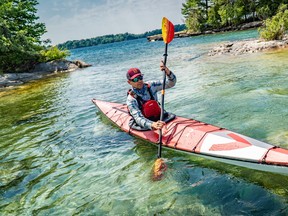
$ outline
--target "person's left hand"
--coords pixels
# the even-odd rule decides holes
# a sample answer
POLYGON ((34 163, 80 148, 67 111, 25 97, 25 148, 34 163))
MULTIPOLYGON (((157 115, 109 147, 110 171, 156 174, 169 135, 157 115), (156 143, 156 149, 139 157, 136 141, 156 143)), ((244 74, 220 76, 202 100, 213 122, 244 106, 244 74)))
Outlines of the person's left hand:
POLYGON ((153 122, 151 127, 153 128, 151 129, 159 130, 163 128, 166 123, 162 121, 158 120, 157 122, 153 122))

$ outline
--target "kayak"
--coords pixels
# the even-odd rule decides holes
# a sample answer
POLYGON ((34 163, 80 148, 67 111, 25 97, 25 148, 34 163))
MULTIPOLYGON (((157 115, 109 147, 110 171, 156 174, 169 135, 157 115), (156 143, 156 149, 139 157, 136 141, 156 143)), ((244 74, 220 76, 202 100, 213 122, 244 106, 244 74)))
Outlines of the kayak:
MULTIPOLYGON (((166 125, 162 130, 162 146, 168 148, 219 161, 249 168, 270 172, 279 173, 284 175, 288 175, 288 149, 281 148, 229 130, 199 121, 194 119, 190 119, 178 116, 175 116, 175 118, 166 124, 166 125)), ((132 135, 157 145, 159 142, 159 130, 137 130, 129 127, 129 121, 132 118, 129 113, 126 104, 122 104, 93 99, 92 101, 104 115, 122 130, 132 135)))

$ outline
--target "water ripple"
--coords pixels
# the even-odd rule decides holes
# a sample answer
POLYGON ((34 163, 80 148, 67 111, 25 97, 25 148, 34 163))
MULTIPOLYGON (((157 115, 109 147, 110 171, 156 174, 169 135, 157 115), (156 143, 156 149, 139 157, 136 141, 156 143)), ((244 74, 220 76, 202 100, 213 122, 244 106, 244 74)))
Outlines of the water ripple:
MULTIPOLYGON (((93 64, 92 67, 34 82, 13 90, 1 92, 0 103, 0 215, 163 215, 235 215, 252 214, 287 215, 288 179, 280 175, 261 172, 224 164, 164 149, 162 154, 166 161, 168 168, 162 181, 153 181, 151 177, 153 165, 157 156, 157 147, 132 137, 118 129, 100 114, 91 102, 92 98, 124 103, 128 86, 124 75, 129 67, 140 67, 147 79, 158 79, 163 76, 159 70, 159 60, 163 57, 164 47, 163 42, 147 43, 145 39, 72 50, 72 59, 78 58, 93 64)), ((227 128, 279 146, 287 147, 288 116, 287 101, 287 51, 254 54, 237 57, 221 56, 210 58, 206 54, 217 42, 256 36, 254 31, 250 32, 233 33, 178 39, 169 44, 168 66, 177 74, 177 85, 172 89, 167 90, 165 108, 185 117, 190 117, 227 128)))

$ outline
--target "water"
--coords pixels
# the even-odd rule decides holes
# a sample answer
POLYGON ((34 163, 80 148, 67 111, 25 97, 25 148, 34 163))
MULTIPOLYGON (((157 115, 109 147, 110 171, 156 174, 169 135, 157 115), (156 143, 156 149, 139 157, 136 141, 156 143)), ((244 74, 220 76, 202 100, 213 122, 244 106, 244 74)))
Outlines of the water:
MULTIPOLYGON (((168 169, 163 180, 155 183, 151 179, 151 170, 157 154, 157 147, 134 138, 112 126, 96 109, 91 102, 92 98, 124 103, 128 86, 125 77, 126 71, 131 67, 139 67, 145 75, 145 80, 163 78, 159 68, 159 61, 163 58, 164 46, 163 42, 148 43, 145 39, 72 50, 71 59, 81 59, 94 65, 92 67, 30 83, 19 88, 0 92, 0 215, 288 215, 288 180, 287 176, 261 172, 201 159, 166 149, 161 153, 167 161, 168 169)), ((176 73, 178 80, 176 87, 166 91, 165 103, 166 109, 185 117, 194 118, 235 131, 272 144, 288 148, 288 113, 287 62, 288 50, 273 51, 239 56, 207 56, 207 52, 218 43, 256 37, 257 31, 238 32, 178 39, 174 39, 169 46, 167 65, 176 73)))

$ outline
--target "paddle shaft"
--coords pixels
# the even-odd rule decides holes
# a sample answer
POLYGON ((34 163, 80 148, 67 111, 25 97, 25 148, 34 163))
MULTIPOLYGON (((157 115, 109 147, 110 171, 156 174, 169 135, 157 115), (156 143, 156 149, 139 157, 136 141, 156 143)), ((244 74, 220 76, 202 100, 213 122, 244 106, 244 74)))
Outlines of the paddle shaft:
MULTIPOLYGON (((163 80, 161 96, 161 113, 160 120, 163 121, 164 117, 164 98, 165 94, 166 78, 166 73, 164 69, 163 71, 163 80)), ((158 154, 158 158, 161 158, 162 150, 162 129, 160 129, 159 132, 159 139, 158 154)), ((164 63, 163 61, 165 68, 166 66, 167 59, 168 53, 167 55, 168 49, 168 43, 165 43, 165 48, 164 59, 164 63)))

